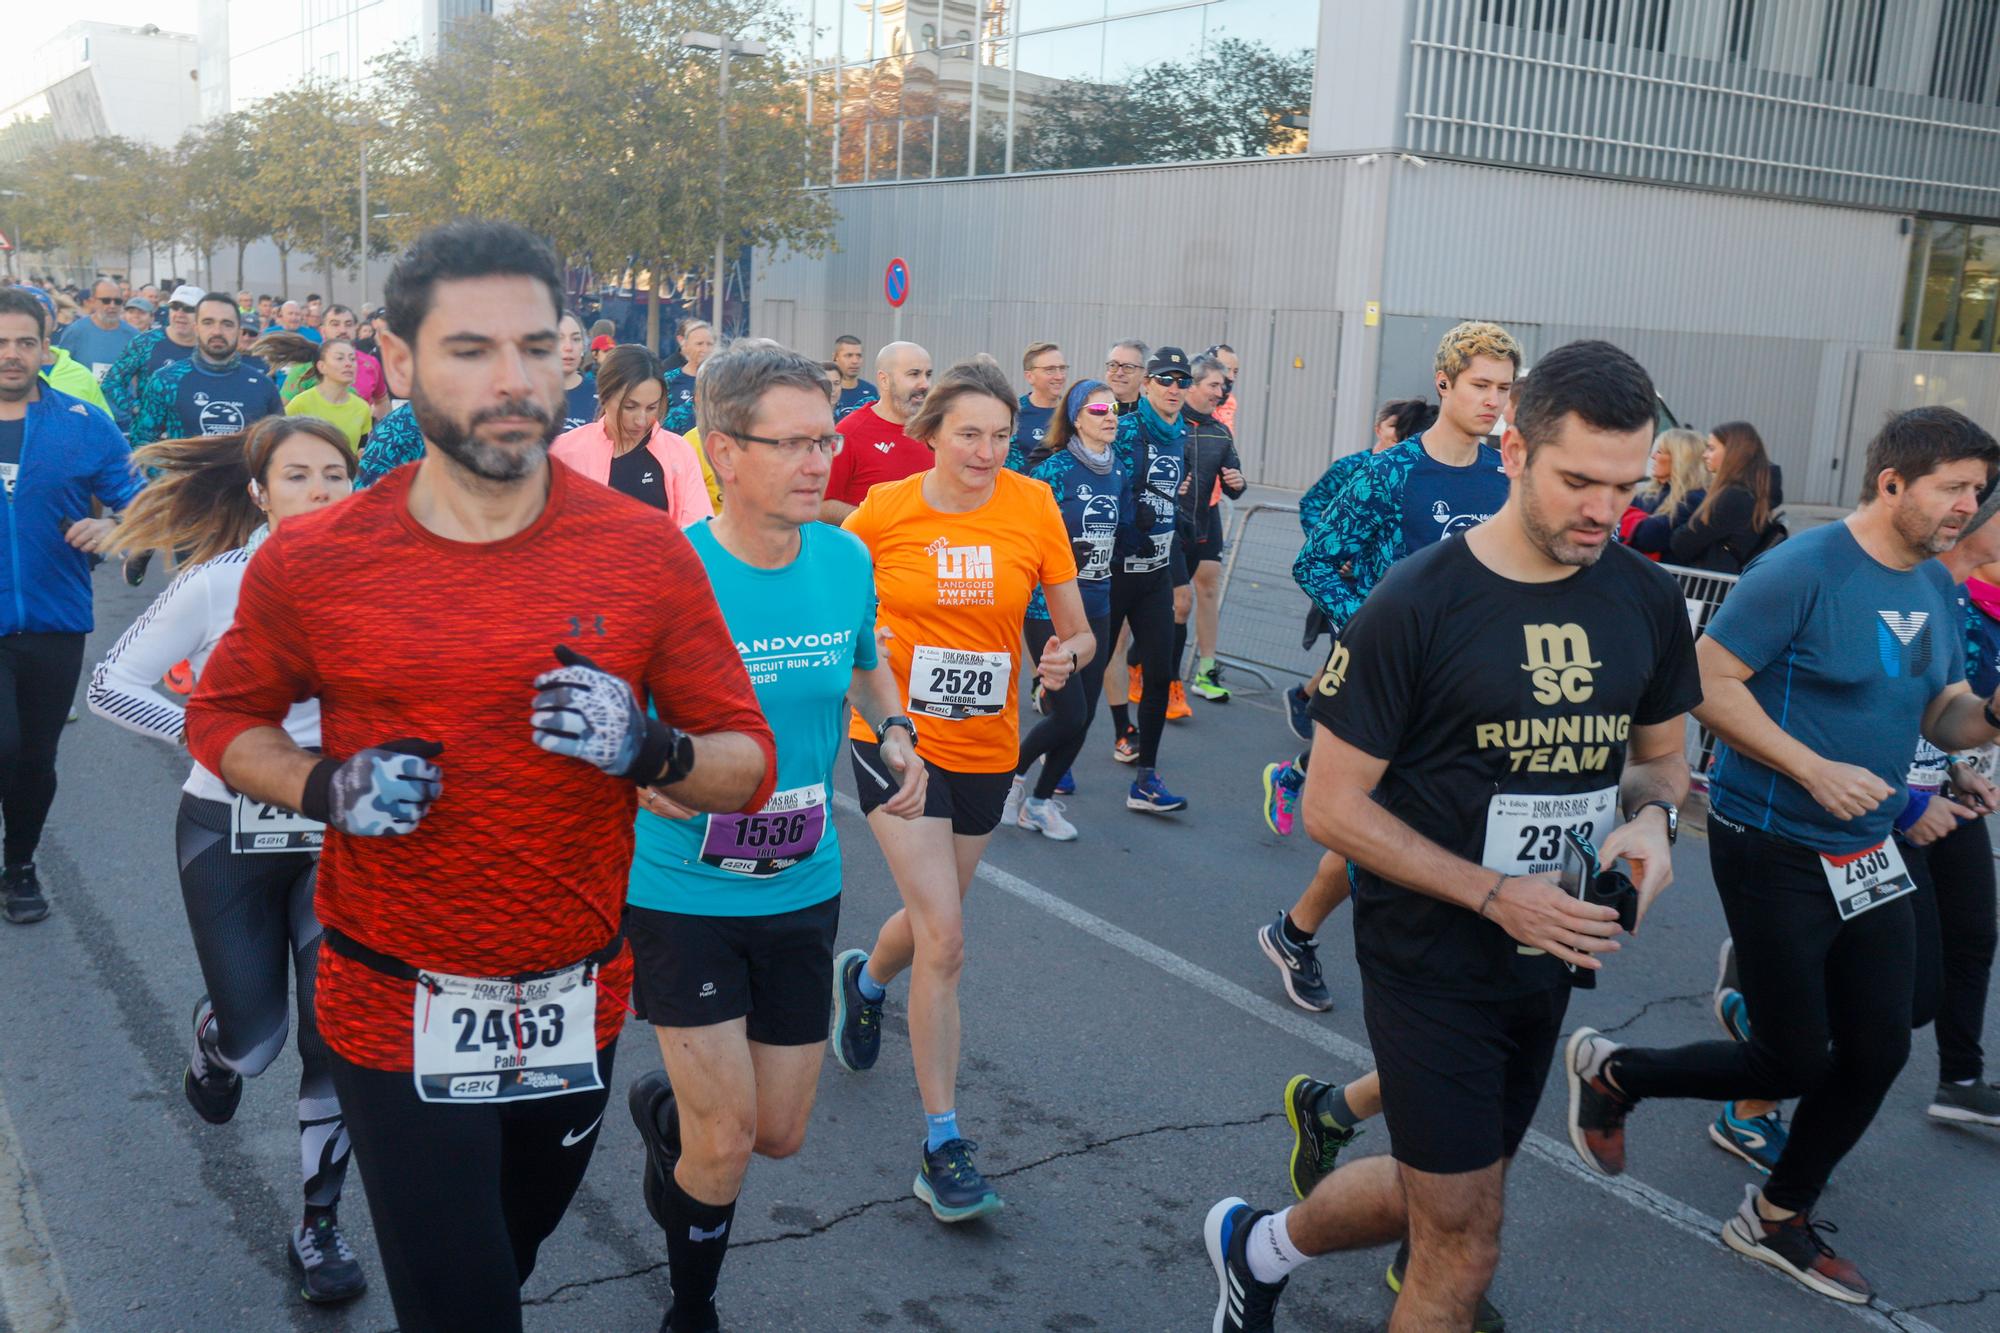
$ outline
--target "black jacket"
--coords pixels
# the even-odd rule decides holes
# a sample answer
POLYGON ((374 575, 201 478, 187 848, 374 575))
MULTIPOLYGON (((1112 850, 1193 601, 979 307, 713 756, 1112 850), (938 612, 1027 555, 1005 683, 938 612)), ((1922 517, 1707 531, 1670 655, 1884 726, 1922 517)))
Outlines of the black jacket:
POLYGON ((1674 528, 1668 542, 1668 558, 1674 564, 1714 572, 1737 574, 1760 550, 1773 522, 1767 518, 1764 528, 1754 526, 1755 498, 1747 487, 1732 483, 1715 495, 1713 505, 1705 518, 1692 516, 1674 528))
MULTIPOLYGON (((1216 507, 1210 503, 1221 470, 1224 466, 1241 472, 1241 463, 1231 430, 1219 421, 1184 407, 1181 415, 1187 424, 1186 451, 1190 481, 1180 499, 1177 523, 1187 541, 1197 540, 1208 533, 1216 519, 1216 507)), ((1239 485, 1232 487, 1225 484, 1223 489, 1232 499, 1240 496, 1247 487, 1239 485)))

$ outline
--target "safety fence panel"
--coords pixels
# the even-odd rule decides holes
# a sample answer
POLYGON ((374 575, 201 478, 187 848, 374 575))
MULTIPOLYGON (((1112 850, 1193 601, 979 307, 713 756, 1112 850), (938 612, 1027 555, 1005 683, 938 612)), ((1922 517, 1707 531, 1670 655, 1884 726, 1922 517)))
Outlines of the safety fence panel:
MULTIPOLYGON (((1703 633, 1738 578, 1734 575, 1663 564, 1664 569, 1675 577, 1685 600, 1691 628, 1697 638, 1703 633)), ((1708 769, 1713 762, 1716 738, 1690 715, 1687 725, 1687 760, 1697 786, 1706 790, 1708 769)))
POLYGON ((1325 643, 1303 646, 1303 632, 1311 604, 1292 579, 1292 566, 1303 543, 1296 504, 1256 503, 1240 507, 1231 526, 1219 595, 1218 660, 1246 672, 1273 688, 1286 688, 1320 671, 1325 661, 1325 643))

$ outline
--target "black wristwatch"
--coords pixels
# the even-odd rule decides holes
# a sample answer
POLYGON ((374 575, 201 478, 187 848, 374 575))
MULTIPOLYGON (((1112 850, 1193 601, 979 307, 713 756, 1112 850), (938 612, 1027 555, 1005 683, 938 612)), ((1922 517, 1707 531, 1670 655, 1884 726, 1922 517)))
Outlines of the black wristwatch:
POLYGON ((2000 716, 1996 716, 1991 701, 1987 700, 1982 705, 1984 718, 1988 726, 2000 732, 2000 716))
POLYGON ((1634 818, 1648 808, 1657 806, 1666 812, 1667 822, 1667 833, 1670 846, 1677 843, 1679 818, 1677 809, 1672 802, 1662 799, 1658 799, 1644 803, 1627 817, 1634 818))
POLYGON ((878 745, 884 738, 887 730, 892 727, 900 727, 908 733, 913 748, 918 744, 918 733, 914 723, 909 717, 902 715, 891 715, 884 718, 875 729, 878 745))

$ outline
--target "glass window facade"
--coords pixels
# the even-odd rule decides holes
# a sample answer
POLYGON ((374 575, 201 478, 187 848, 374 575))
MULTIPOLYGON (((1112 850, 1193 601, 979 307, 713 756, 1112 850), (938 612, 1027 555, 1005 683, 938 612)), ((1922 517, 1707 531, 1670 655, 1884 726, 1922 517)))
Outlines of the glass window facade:
POLYGON ((1304 153, 1318 28, 1318 0, 796 0, 811 16, 812 115, 824 149, 810 175, 813 183, 857 184, 1304 153))
POLYGON ((1903 348, 1937 351, 1990 352, 1996 351, 1996 306, 2000 306, 2000 226, 1917 218, 1912 238, 1911 259, 1900 340, 1903 348))

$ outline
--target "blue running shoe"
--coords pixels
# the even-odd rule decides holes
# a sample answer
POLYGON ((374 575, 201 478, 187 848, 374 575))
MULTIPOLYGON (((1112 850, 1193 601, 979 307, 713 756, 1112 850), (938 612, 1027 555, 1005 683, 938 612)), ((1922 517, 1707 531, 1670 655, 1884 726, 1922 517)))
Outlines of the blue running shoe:
POLYGON ((1065 770, 1053 790, 1055 795, 1062 796, 1074 795, 1076 790, 1076 784, 1071 770, 1065 770))
POLYGON ((857 986, 860 973, 869 958, 864 950, 850 949, 836 959, 833 987, 832 1046, 837 1062, 851 1073, 872 1069, 879 1055, 882 1001, 868 1001, 857 986))
POLYGON ((1252 1209, 1242 1198, 1233 1196, 1217 1202, 1208 1213, 1204 1225, 1204 1243, 1218 1279, 1219 1295, 1211 1326, 1212 1333, 1272 1333, 1276 1303, 1289 1279, 1272 1284, 1255 1280, 1247 1260, 1247 1240, 1254 1224, 1270 1214, 1252 1209))
POLYGON ((1003 1204, 997 1192, 973 1164, 972 1155, 977 1145, 962 1138, 948 1141, 935 1150, 925 1149, 921 1165, 913 1186, 915 1195, 928 1205, 938 1220, 947 1223, 960 1223, 1001 1211, 1003 1204))
POLYGON ((1131 785, 1126 803, 1128 809, 1154 813, 1170 813, 1185 809, 1188 803, 1185 799, 1170 792, 1155 773, 1142 782, 1136 782, 1131 785))
POLYGON ((1747 1011, 1747 1003, 1739 990, 1725 989, 1717 991, 1714 1007, 1716 1015, 1726 1034, 1739 1043, 1746 1043, 1750 1040, 1751 1026, 1747 1011))
POLYGON ((1293 687, 1286 692, 1287 715, 1290 728, 1302 742, 1310 743, 1313 737, 1312 722, 1310 715, 1310 696, 1302 684, 1293 687))
POLYGON ((1304 777, 1290 761, 1266 764, 1262 772, 1263 798, 1263 817, 1268 827, 1279 836, 1287 836, 1292 832, 1304 777))
POLYGON ((1736 1115, 1736 1102, 1728 1102, 1709 1129, 1709 1135, 1716 1145, 1740 1158, 1764 1174, 1769 1174, 1781 1155, 1788 1139, 1788 1131, 1782 1120, 1782 1112, 1776 1109, 1764 1115, 1742 1119, 1736 1115))

